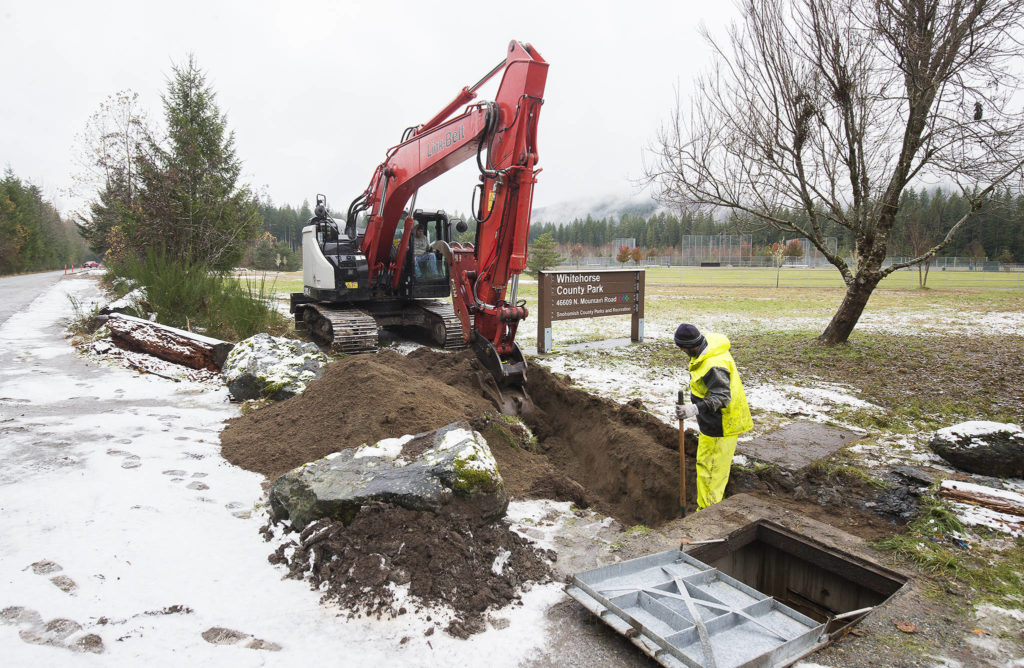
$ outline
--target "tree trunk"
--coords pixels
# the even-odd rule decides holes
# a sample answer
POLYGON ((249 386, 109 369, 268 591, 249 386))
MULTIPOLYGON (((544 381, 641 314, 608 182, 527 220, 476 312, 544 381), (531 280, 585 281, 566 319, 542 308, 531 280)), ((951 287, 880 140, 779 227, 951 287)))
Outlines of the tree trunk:
POLYGON ((843 302, 822 334, 818 337, 819 341, 827 345, 832 345, 846 342, 860 318, 870 296, 880 280, 880 276, 874 275, 866 278, 863 274, 856 277, 853 283, 848 286, 843 302))
POLYGON ((105 323, 111 332, 111 339, 118 347, 131 351, 144 353, 194 369, 221 370, 234 344, 205 336, 118 313, 112 313, 105 323))

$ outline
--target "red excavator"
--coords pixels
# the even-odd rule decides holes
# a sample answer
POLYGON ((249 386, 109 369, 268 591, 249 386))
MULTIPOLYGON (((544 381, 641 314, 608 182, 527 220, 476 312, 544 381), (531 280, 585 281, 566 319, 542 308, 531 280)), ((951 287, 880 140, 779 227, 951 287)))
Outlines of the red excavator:
POLYGON ((548 64, 531 45, 512 41, 505 58, 475 85, 463 88, 457 97, 426 123, 406 129, 401 142, 387 151, 386 159, 376 169, 368 187, 349 206, 343 230, 329 214, 326 197, 318 195, 313 219, 303 230, 304 292, 290 296, 297 327, 309 330, 313 338, 335 350, 350 353, 375 351, 379 327, 410 326, 425 329, 436 343, 446 348, 472 347, 494 381, 499 406, 518 412, 501 392, 519 399, 527 368, 515 338, 518 323, 528 315, 524 301, 517 301, 518 276, 526 265, 528 234, 537 161, 537 128, 548 64), (450 220, 445 212, 414 209, 418 188, 474 156, 480 173, 475 192, 476 243, 454 243, 451 230, 466 232, 466 222, 450 220), (499 73, 504 73, 494 101, 474 102, 476 90, 499 73))

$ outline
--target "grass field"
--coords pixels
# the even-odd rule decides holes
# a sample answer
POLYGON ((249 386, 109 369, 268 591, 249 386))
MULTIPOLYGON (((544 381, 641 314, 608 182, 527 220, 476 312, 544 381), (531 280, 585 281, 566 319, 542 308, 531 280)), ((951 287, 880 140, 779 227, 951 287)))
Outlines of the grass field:
MULTIPOLYGON (((839 273, 835 268, 787 268, 780 271, 768 268, 716 267, 712 268, 690 267, 646 268, 646 281, 647 285, 703 286, 780 288, 845 288, 839 273)), ((936 271, 929 272, 927 288, 936 290, 949 289, 1024 289, 1024 272, 996 272, 936 271)), ((273 291, 286 296, 292 292, 303 292, 302 271, 282 273, 266 272, 268 282, 273 282, 273 291)), ((918 289, 918 272, 914 270, 901 270, 892 274, 881 283, 879 289, 918 289)), ((264 272, 251 272, 246 275, 253 281, 262 277, 264 272)))
MULTIPOLYGON (((646 272, 647 284, 738 286, 789 287, 833 287, 840 288, 844 286, 841 276, 836 268, 785 268, 780 271, 768 268, 724 267, 675 267, 671 268, 648 268, 646 272)), ((933 270, 928 274, 927 288, 1024 288, 1024 272, 994 272, 938 271, 933 270)), ((880 283, 880 288, 897 289, 918 288, 918 273, 916 269, 896 271, 880 283)))

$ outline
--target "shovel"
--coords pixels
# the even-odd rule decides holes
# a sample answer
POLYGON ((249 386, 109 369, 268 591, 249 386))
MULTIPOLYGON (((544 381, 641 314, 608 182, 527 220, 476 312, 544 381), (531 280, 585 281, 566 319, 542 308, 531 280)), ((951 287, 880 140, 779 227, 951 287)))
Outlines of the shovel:
MULTIPOLYGON (((686 518, 686 480, 685 475, 686 471, 685 460, 685 440, 684 419, 679 419, 679 444, 680 466, 680 505, 681 517, 686 518)), ((677 397, 677 403, 682 404, 685 400, 685 395, 683 390, 679 390, 677 397)))

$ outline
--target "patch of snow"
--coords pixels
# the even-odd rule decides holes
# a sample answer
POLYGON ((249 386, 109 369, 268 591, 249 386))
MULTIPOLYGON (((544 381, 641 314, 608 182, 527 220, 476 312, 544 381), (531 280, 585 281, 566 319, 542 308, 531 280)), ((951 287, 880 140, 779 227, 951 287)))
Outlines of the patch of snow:
POLYGON ((512 553, 508 550, 500 549, 492 564, 491 571, 496 575, 500 576, 503 572, 506 564, 512 553))
POLYGON ((1002 608, 991 604, 986 603, 978 606, 977 610, 980 615, 994 615, 1011 617, 1021 623, 1024 628, 1024 610, 1002 608))
POLYGON ((944 440, 951 441, 958 441, 960 437, 986 435, 1001 432, 1007 432, 1013 434, 1021 434, 1020 438, 1024 438, 1024 431, 1019 425, 1011 423, 1001 423, 989 421, 969 421, 941 429, 935 432, 935 436, 944 440))
POLYGON ((463 444, 465 441, 474 439, 474 432, 459 428, 460 429, 453 429, 447 432, 441 442, 437 447, 437 451, 445 451, 463 444))
POLYGON ((843 406, 858 408, 879 409, 875 405, 848 394, 841 386, 827 383, 818 383, 809 386, 755 384, 745 388, 746 395, 751 408, 786 415, 801 414, 817 420, 826 420, 832 408, 843 406))
POLYGON ((735 454, 732 460, 732 465, 741 466, 749 466, 750 462, 749 458, 744 455, 740 454, 735 454))
POLYGON ((996 511, 988 508, 956 502, 950 502, 950 507, 960 520, 966 525, 987 527, 1017 537, 1024 537, 1024 520, 1018 515, 1013 515, 996 511))
POLYGON ((366 458, 371 457, 382 458, 394 460, 400 455, 404 444, 411 440, 415 436, 411 435, 404 435, 400 437, 383 439, 372 445, 364 445, 357 449, 353 455, 353 459, 366 458))

